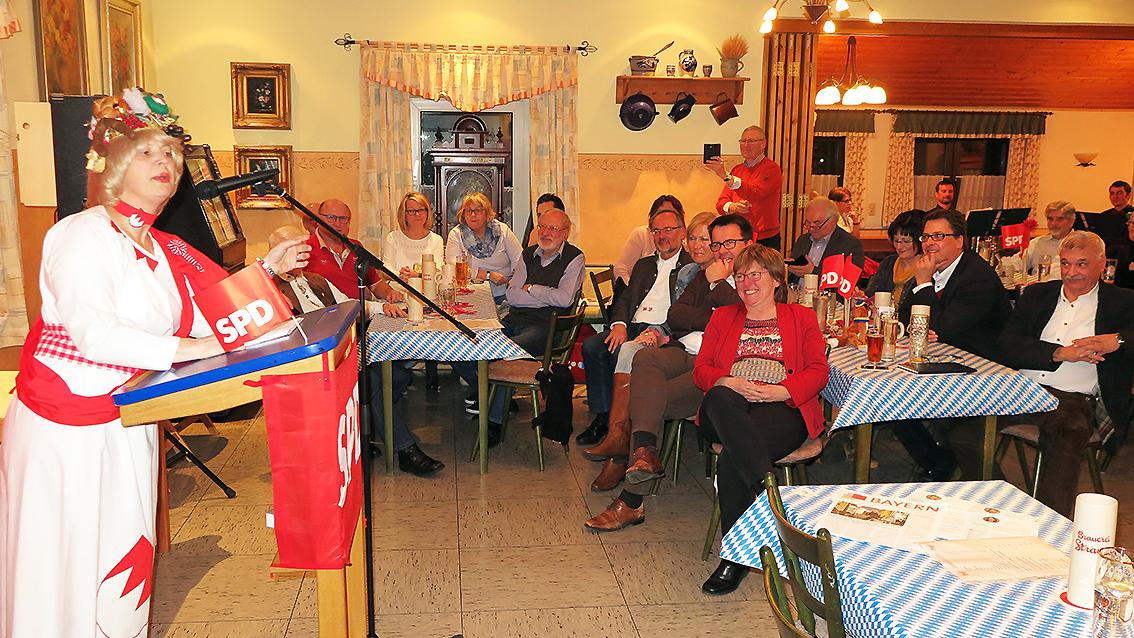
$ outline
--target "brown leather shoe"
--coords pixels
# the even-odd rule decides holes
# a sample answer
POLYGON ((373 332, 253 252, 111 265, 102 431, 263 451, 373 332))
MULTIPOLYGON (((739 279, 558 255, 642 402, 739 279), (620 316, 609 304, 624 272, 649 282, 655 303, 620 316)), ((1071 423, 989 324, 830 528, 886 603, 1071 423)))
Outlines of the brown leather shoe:
POLYGON ((598 515, 588 520, 583 525, 594 532, 605 532, 621 530, 629 526, 640 524, 645 521, 644 504, 636 509, 630 507, 619 498, 616 498, 606 510, 598 515))
POLYGON ((583 453, 586 458, 593 461, 603 461, 613 457, 630 455, 630 437, 632 428, 629 418, 629 373, 615 373, 614 378, 613 394, 609 418, 608 431, 604 439, 596 446, 584 449, 583 453))
POLYGON ((639 484, 663 477, 665 473, 661 461, 654 450, 648 447, 640 447, 634 450, 633 460, 626 472, 625 476, 628 483, 633 484, 639 484))
POLYGON ((602 469, 599 474, 591 483, 591 490, 595 492, 600 492, 612 490, 621 483, 625 476, 628 463, 624 460, 616 460, 611 458, 604 463, 602 469))

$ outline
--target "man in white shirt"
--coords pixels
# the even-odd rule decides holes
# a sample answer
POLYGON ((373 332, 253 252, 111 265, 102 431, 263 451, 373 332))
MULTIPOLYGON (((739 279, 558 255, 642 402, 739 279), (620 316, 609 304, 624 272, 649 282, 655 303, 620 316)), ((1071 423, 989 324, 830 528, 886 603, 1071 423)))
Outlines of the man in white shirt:
POLYGON ((597 447, 583 451, 590 460, 604 461, 613 456, 628 455, 629 429, 626 422, 629 402, 629 373, 615 373, 614 366, 619 350, 623 343, 636 338, 646 327, 663 325, 674 296, 678 270, 692 260, 682 246, 686 231, 683 213, 670 203, 663 203, 649 218, 649 227, 657 249, 655 254, 638 260, 633 269, 629 284, 617 300, 611 312, 611 323, 607 330, 586 340, 582 348, 587 384, 588 408, 595 416, 590 427, 577 438, 583 445, 606 436, 597 447))
POLYGON ((1072 516, 1084 448, 1098 425, 1107 450, 1115 453, 1124 439, 1129 419, 1131 381, 1134 377, 1134 355, 1126 340, 1134 337, 1134 292, 1099 281, 1105 268, 1105 244, 1097 234, 1076 230, 1066 236, 1060 248, 1061 280, 1039 283, 1026 287, 999 340, 1007 362, 1043 386, 1060 401, 1056 411, 1008 418, 1010 422, 1037 423, 1044 460, 1038 479, 1036 498, 1064 516, 1072 516))
POLYGON ((1071 231, 1076 217, 1076 208, 1067 201, 1056 201, 1048 204, 1045 210, 1049 234, 1032 240, 1027 249, 1027 267, 1029 272, 1034 274, 1042 259, 1046 256, 1051 263, 1051 270, 1050 279, 1060 279, 1059 261, 1060 243, 1071 231))

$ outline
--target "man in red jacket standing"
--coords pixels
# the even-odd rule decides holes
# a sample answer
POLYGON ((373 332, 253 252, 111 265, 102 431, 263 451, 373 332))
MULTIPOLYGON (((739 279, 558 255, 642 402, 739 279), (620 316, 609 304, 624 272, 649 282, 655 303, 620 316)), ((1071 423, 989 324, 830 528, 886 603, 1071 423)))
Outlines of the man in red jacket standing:
POLYGON ((750 126, 743 131, 739 141, 740 151, 744 161, 726 172, 723 161, 719 157, 710 159, 705 166, 723 179, 724 186, 717 202, 717 209, 720 214, 733 213, 743 215, 752 225, 757 243, 780 250, 780 221, 782 174, 780 167, 766 156, 767 139, 764 130, 758 126, 750 126))

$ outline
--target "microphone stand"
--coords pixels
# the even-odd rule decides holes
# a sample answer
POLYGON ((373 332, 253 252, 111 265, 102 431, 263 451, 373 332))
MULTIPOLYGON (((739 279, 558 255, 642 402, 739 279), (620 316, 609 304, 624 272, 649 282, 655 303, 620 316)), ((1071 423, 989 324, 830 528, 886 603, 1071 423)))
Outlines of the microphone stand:
MULTIPOLYGON (((477 334, 462 322, 455 318, 418 290, 409 285, 360 243, 352 241, 310 210, 274 181, 266 181, 254 186, 256 190, 274 194, 285 200, 306 217, 315 222, 349 249, 356 259, 355 269, 358 282, 358 297, 360 312, 357 320, 356 333, 361 341, 358 376, 360 421, 362 433, 372 447, 375 443, 372 437, 370 417, 370 396, 367 377, 365 293, 367 289, 364 275, 372 268, 386 274, 390 279, 399 283, 409 292, 445 319, 473 342, 477 341, 477 334)), ((365 571, 368 638, 378 638, 375 626, 373 544, 372 530, 371 463, 371 454, 362 454, 363 506, 364 527, 365 571)), ((391 397, 392 390, 383 379, 384 397, 391 397)), ((385 449, 389 461, 394 453, 394 449, 385 449)), ((392 414, 384 414, 387 420, 392 418, 392 414)), ((391 361, 382 365, 392 365, 391 361)))

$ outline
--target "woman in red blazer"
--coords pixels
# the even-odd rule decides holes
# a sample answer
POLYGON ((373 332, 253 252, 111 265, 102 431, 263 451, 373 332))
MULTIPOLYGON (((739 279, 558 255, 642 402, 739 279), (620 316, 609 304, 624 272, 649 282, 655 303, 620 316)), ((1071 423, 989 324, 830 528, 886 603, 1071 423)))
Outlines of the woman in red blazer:
MULTIPOLYGON (((743 303, 716 309, 708 323, 693 372, 696 385, 706 393, 699 414, 699 423, 707 439, 723 444, 717 467, 717 484, 720 503, 722 534, 727 532, 759 494, 765 474, 773 470, 773 463, 798 448, 809 437, 817 437, 824 428, 824 416, 817 397, 828 381, 828 366, 824 343, 814 312, 802 306, 787 304, 786 272, 782 255, 775 250, 755 243, 739 253, 733 263, 735 287, 743 303), (765 381, 755 381, 749 376, 734 376, 733 367, 738 361, 758 370, 765 381)), ((748 570, 743 566, 723 560, 701 589, 708 594, 722 594, 734 591, 748 570)))

